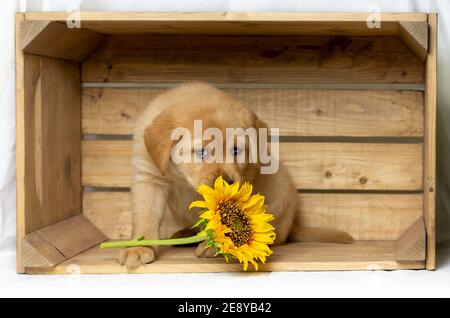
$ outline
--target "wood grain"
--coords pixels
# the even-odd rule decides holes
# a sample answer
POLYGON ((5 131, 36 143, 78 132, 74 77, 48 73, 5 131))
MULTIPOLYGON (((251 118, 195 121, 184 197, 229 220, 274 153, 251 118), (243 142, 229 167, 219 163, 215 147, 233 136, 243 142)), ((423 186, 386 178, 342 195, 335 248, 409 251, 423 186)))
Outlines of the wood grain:
POLYGON ((19 48, 23 50, 24 47, 26 47, 50 24, 50 21, 33 21, 23 20, 21 23, 20 32, 19 37, 20 35, 20 44, 19 48))
MULTIPOLYGON (((23 56, 24 60, 24 84, 24 100, 23 111, 18 110, 17 121, 21 131, 18 132, 17 139, 23 138, 24 143, 24 147, 17 147, 16 154, 18 158, 22 157, 24 170, 23 175, 18 173, 18 184, 23 181, 24 187, 18 191, 23 197, 25 207, 24 216, 24 235, 43 227, 43 219, 42 202, 38 194, 42 188, 41 180, 42 170, 36 171, 37 167, 41 169, 42 158, 36 158, 36 155, 42 154, 42 132, 38 126, 41 120, 36 120, 36 113, 39 111, 42 98, 41 89, 42 91, 41 68, 41 61, 40 57, 27 54, 23 56), (20 122, 24 123, 21 126, 20 122)), ((19 108, 19 104, 15 107, 19 108)))
POLYGON ((63 262, 67 260, 55 247, 44 239, 41 234, 37 232, 33 232, 25 237, 22 242, 23 253, 22 256, 22 265, 27 268, 36 267, 52 267, 63 262))
POLYGON ((41 123, 40 127, 42 138, 41 151, 42 157, 34 159, 41 161, 42 170, 41 185, 42 189, 36 191, 42 195, 42 225, 47 226, 81 213, 81 178, 80 145, 81 133, 80 129, 81 123, 81 103, 79 81, 80 76, 78 63, 53 59, 41 58, 41 96, 42 100, 41 123))
POLYGON ((428 24, 426 21, 418 22, 403 21, 399 23, 399 35, 402 39, 421 60, 425 60, 428 50, 428 24))
POLYGON ((25 81, 24 113, 18 112, 25 122, 20 134, 24 134, 25 149, 18 148, 18 156, 26 155, 24 180, 26 179, 24 192, 25 198, 25 233, 30 233, 38 229, 55 223, 77 214, 81 213, 81 167, 80 148, 81 104, 79 82, 79 66, 75 63, 25 54, 25 81))
POLYGON ((132 34, 183 35, 187 34, 206 35, 279 35, 283 36, 290 35, 315 36, 337 36, 341 35, 354 36, 390 36, 398 34, 397 28, 398 22, 394 21, 385 21, 380 28, 368 28, 366 20, 356 21, 330 22, 332 21, 265 21, 209 21, 205 20, 201 21, 184 21, 180 20, 176 21, 151 21, 147 20, 143 21, 108 21, 87 21, 83 20, 82 28, 105 34, 132 34))
MULTIPOLYGON (((274 253, 265 265, 260 265, 260 271, 310 271, 339 270, 385 270, 408 269, 424 269, 424 261, 404 262, 395 261, 395 242, 385 241, 362 241, 351 244, 309 243, 292 243, 284 246, 274 247, 274 253)), ((242 265, 233 261, 228 264, 221 258, 205 258, 199 259, 194 256, 194 248, 185 247, 163 249, 156 262, 139 268, 131 273, 166 273, 189 272, 242 272, 242 265)), ((122 274, 129 273, 125 267, 118 264, 117 259, 119 250, 103 250, 95 247, 74 258, 53 268, 27 268, 27 274, 68 274, 75 264, 81 274, 103 274, 107 273, 114 274, 122 274)))
POLYGON ((109 239, 121 240, 132 239, 132 209, 131 192, 83 192, 83 215, 109 239))
MULTIPOLYGON (((17 81, 17 109, 16 113, 17 127, 17 205, 18 209, 17 218, 18 253, 22 253, 22 240, 25 235, 44 227, 81 213, 81 152, 80 148, 81 130, 81 93, 79 84, 80 78, 79 66, 75 63, 61 60, 46 58, 28 54, 18 53, 19 59, 17 81)), ((20 255, 17 263, 21 264, 20 255)))
MULTIPOLYGON (((298 197, 300 208, 295 221, 296 225, 303 226, 339 229, 352 235, 355 240, 397 240, 422 214, 423 195, 419 194, 348 194, 344 193, 336 194, 308 193, 300 193, 298 197)), ((130 192, 84 192, 83 197, 83 214, 110 239, 131 239, 132 231, 132 205, 130 192)))
POLYGON ((423 188, 422 178, 423 174, 422 157, 423 146, 419 144, 373 144, 343 143, 280 143, 280 157, 288 168, 297 188, 304 189, 346 189, 369 190, 418 190, 423 188))
MULTIPOLYGON (((333 189, 376 190, 422 190, 422 156, 423 146, 419 144, 370 144, 348 143, 280 143, 280 157, 288 168, 298 189, 333 189)), ((131 141, 111 140, 96 141, 82 141, 82 182, 84 186, 93 187, 129 187, 131 183, 131 141)))
POLYGON ((424 223, 424 219, 421 214, 416 221, 403 233, 396 243, 395 251, 396 259, 400 261, 409 260, 413 260, 422 261, 426 259, 426 239, 424 223))
MULTIPOLYGON (((195 22, 208 21, 214 22, 218 21, 231 22, 281 22, 285 21, 298 22, 366 22, 372 13, 321 12, 220 12, 90 12, 84 11, 80 13, 80 18, 84 21, 88 22, 93 21, 100 21, 104 22, 113 21, 135 22, 142 21, 161 21, 161 23, 184 21, 191 21, 195 22)), ((386 22, 411 21, 427 21, 427 13, 407 12, 402 13, 394 12, 384 12, 380 14, 381 21, 386 22)), ((53 20, 66 21, 69 17, 71 13, 63 12, 27 12, 24 17, 28 20, 53 20)))
POLYGON ((63 262, 94 246, 105 240, 107 238, 82 215, 78 215, 50 226, 38 230, 25 236, 22 242, 23 246, 23 266, 27 268, 40 267, 53 267, 58 264, 63 262))
POLYGON ((119 35, 108 37, 103 43, 83 64, 83 82, 175 82, 199 80, 215 83, 225 82, 244 83, 248 82, 315 83, 422 83, 424 79, 424 69, 423 64, 400 39, 393 37, 286 37, 266 36, 262 37, 236 36, 174 36, 119 35))
POLYGON ((424 158, 424 213, 427 236, 427 269, 434 270, 436 266, 435 259, 435 251, 436 247, 435 234, 435 225, 436 219, 435 215, 436 167, 436 83, 437 61, 437 14, 428 14, 428 21, 430 33, 429 48, 426 65, 426 80, 425 103, 425 135, 424 158))
POLYGON ((24 55, 20 48, 20 42, 21 24, 24 19, 24 14, 20 13, 16 13, 15 18, 15 99, 16 107, 15 111, 16 115, 16 269, 17 273, 25 273, 25 268, 23 267, 22 252, 22 240, 26 233, 27 213, 27 198, 25 194, 27 190, 27 183, 25 178, 26 172, 26 158, 25 154, 27 150, 26 129, 27 120, 25 102, 26 98, 25 81, 26 76, 24 66, 24 55))
POLYGON ((353 194, 339 193, 335 194, 329 193, 300 193, 299 197, 300 209, 297 215, 296 224, 302 226, 339 229, 352 235, 355 240, 397 240, 414 222, 418 218, 422 217, 422 212, 423 196, 415 194, 353 194))
MULTIPOLYGON (((262 119, 268 123, 270 127, 280 128, 280 134, 286 136, 374 136, 378 137, 387 136, 423 136, 423 93, 412 91, 352 90, 312 90, 290 89, 236 89, 223 89, 226 93, 247 104, 262 119)), ((84 134, 132 134, 134 121, 146 107, 152 99, 167 90, 156 88, 129 89, 125 88, 84 88, 82 100, 82 129, 84 134)))
POLYGON ((37 231, 46 241, 57 249, 62 255, 68 259, 106 240, 106 237, 96 228, 82 215, 78 215, 50 226, 37 231))
POLYGON ((21 47, 25 53, 27 53, 79 62, 88 57, 97 47, 103 40, 105 36, 101 34, 88 30, 77 28, 69 29, 65 23, 46 21, 30 21, 24 20, 22 28, 27 31, 23 33, 24 36, 21 47))

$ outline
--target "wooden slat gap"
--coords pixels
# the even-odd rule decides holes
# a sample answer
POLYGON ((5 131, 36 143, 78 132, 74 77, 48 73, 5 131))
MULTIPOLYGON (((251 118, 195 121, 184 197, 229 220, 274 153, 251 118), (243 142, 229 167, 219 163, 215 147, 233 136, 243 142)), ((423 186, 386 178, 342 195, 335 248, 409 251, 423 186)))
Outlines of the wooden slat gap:
MULTIPOLYGON (((391 83, 387 84, 381 83, 318 83, 214 83, 214 86, 221 89, 228 88, 265 89, 290 89, 335 90, 378 90, 423 91, 425 90, 425 84, 421 83, 391 83)), ((162 83, 128 82, 85 82, 87 81, 81 83, 83 88, 166 88, 172 88, 184 82, 162 83)))

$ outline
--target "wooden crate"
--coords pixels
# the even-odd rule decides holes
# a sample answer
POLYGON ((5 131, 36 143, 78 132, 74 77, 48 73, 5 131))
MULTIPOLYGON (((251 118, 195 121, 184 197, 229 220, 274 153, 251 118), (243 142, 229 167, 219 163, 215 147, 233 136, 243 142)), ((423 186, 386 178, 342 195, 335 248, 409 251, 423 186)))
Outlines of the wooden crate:
MULTIPOLYGON (((435 269, 435 127, 436 105, 436 14, 416 13, 381 13, 381 28, 367 28, 368 14, 332 13, 81 13, 81 29, 66 28, 67 13, 17 13, 16 58, 17 128, 17 270, 21 273, 121 273, 127 270, 116 262, 117 250, 100 251, 97 244, 108 239, 125 239, 131 236, 130 151, 133 121, 152 97, 180 82, 195 80, 210 82, 247 103, 273 127, 279 127, 282 135, 281 156, 291 172, 299 191, 301 214, 299 221, 308 226, 329 227, 346 231, 355 237, 354 244, 294 243, 275 248, 275 254, 261 270, 314 270, 435 269)), ((166 248, 155 263, 140 268, 137 272, 213 272, 242 270, 239 264, 226 264, 220 259, 195 259, 192 248, 166 248)))

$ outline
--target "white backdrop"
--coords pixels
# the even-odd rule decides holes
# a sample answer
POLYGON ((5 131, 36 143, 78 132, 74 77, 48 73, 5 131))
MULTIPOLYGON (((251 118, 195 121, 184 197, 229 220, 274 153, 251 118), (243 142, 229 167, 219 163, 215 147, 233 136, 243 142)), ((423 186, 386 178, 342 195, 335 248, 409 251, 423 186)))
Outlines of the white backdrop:
MULTIPOLYGON (((448 87, 450 80, 450 40, 450 0, 377 0, 341 1, 325 0, 319 1, 307 0, 254 0, 250 1, 236 0, 216 0, 212 1, 188 0, 42 0, 1 0, 0 5, 0 103, 1 110, 0 121, 0 283, 0 296, 7 293, 3 286, 9 286, 8 295, 25 293, 21 286, 32 287, 25 292, 32 295, 42 281, 14 275, 15 199, 15 162, 14 59, 14 13, 20 11, 64 11, 78 7, 83 11, 294 11, 337 12, 342 11, 365 12, 377 5, 384 12, 411 12, 418 11, 439 13, 438 100, 438 148, 437 227, 439 240, 450 239, 450 170, 448 166, 450 159, 450 91, 448 87)), ((429 296, 444 291, 450 296, 450 265, 447 258, 440 263, 447 266, 436 273, 423 272, 411 277, 406 274, 398 273, 388 276, 384 273, 371 274, 331 273, 312 274, 302 273, 287 277, 288 273, 260 274, 265 279, 259 280, 252 276, 260 284, 268 284, 274 287, 271 292, 283 290, 288 293, 294 282, 305 283, 309 291, 301 296, 332 295, 334 291, 342 295, 360 295, 360 289, 370 282, 381 289, 365 290, 373 295, 416 295, 423 294, 429 296), (415 283, 421 283, 421 290, 412 288, 415 283), (385 284, 392 284, 397 288, 386 288, 385 284), (265 277, 276 277, 275 281, 266 279, 265 277), (330 286, 330 280, 336 284, 334 288, 330 286), (346 293, 339 286, 346 286, 346 293)), ((169 281, 188 285, 196 275, 171 275, 169 281)), ((205 280, 225 285, 227 275, 204 275, 205 280)), ((100 282, 108 285, 110 281, 81 278, 78 283, 93 287, 100 282)), ((142 296, 158 295, 163 296, 168 294, 169 290, 165 284, 163 289, 150 291, 142 296)), ((163 275, 152 275, 152 284, 161 287, 158 282, 166 282, 163 275)), ((116 282, 122 281, 142 283, 142 280, 134 278, 117 278, 116 282)), ((57 296, 59 288, 64 289, 66 283, 55 283, 52 290, 57 296)), ((257 293, 249 296, 262 296, 260 288, 253 288, 257 293)), ((178 295, 190 289, 178 288, 178 295)), ((109 290, 108 295, 117 295, 118 291, 109 290)), ((71 290, 72 295, 79 295, 76 290, 71 290)), ((90 289, 90 294, 96 293, 97 289, 90 289)), ((238 296, 243 296, 244 289, 238 296)), ((449 249, 444 247, 448 254, 449 249)))

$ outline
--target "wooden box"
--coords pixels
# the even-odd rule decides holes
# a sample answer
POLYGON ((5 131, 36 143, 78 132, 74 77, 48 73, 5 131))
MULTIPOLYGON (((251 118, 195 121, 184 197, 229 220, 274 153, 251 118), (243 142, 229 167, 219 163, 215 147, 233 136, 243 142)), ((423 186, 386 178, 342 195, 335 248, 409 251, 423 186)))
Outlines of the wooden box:
MULTIPOLYGON (((153 96, 180 82, 199 80, 212 83, 246 102, 273 127, 280 127, 281 136, 281 158, 289 168, 299 190, 301 216, 298 221, 305 225, 340 229, 354 236, 353 244, 291 243, 277 248, 269 263, 261 268, 266 271, 326 270, 435 269, 435 150, 437 14, 415 13, 382 13, 380 28, 368 28, 369 14, 337 13, 81 13, 81 28, 67 28, 68 13, 17 13, 16 57, 17 133, 17 266, 19 273, 123 273, 127 270, 116 262, 117 250, 100 251, 97 244, 108 239, 125 239, 131 236, 130 150, 133 121, 153 96)), ((137 272, 204 272, 241 271, 240 264, 227 264, 221 259, 195 259, 192 248, 166 248, 155 263, 140 268, 137 272)))

